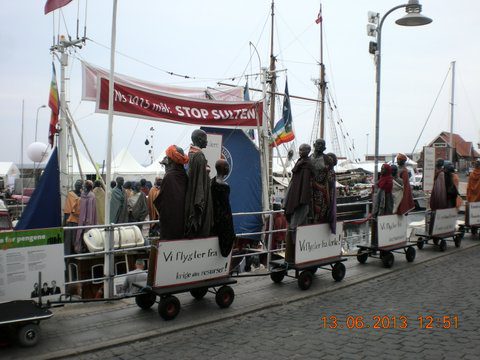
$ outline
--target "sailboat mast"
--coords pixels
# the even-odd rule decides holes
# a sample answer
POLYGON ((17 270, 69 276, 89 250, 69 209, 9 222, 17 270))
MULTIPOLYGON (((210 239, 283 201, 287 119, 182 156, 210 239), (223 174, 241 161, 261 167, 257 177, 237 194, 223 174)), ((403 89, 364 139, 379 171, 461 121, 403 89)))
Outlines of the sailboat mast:
POLYGON ((325 92, 326 88, 325 75, 325 66, 323 60, 323 25, 322 10, 322 6, 320 3, 320 9, 317 21, 319 21, 320 29, 320 82, 319 82, 321 98, 320 107, 320 121, 319 138, 324 139, 325 133, 324 134, 325 126, 325 92))
MULTIPOLYGON (((274 52, 274 0, 272 0, 271 5, 271 27, 270 50, 270 65, 269 69, 270 91, 270 113, 269 120, 270 130, 273 130, 274 126, 275 116, 275 98, 276 80, 276 76, 275 69, 276 71, 274 52)), ((269 146, 268 152, 269 156, 268 163, 269 169, 268 173, 269 185, 269 200, 273 192, 273 148, 269 146)))
POLYGON ((453 151, 454 144, 453 143, 453 133, 454 111, 454 103, 455 81, 455 61, 451 62, 452 73, 451 82, 452 80, 451 87, 451 92, 450 113, 450 136, 449 141, 450 149, 449 158, 452 163, 454 162, 453 151))

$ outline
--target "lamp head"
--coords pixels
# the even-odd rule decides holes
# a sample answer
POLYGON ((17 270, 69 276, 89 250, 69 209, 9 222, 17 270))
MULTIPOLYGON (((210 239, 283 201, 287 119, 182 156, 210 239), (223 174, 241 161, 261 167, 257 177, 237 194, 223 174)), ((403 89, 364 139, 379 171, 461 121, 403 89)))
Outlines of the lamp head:
POLYGON ((432 22, 433 20, 421 14, 422 5, 420 5, 418 0, 409 0, 407 7, 406 5, 406 10, 407 14, 400 19, 396 20, 396 24, 404 26, 419 26, 426 25, 432 22))

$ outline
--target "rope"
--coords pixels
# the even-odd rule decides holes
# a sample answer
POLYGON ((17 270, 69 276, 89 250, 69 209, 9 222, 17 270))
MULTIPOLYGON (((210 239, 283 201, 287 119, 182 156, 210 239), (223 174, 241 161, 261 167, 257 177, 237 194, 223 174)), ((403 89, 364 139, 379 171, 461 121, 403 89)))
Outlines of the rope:
POLYGON ((432 114, 436 104, 439 98, 444 86, 450 72, 451 68, 450 66, 440 88, 439 92, 438 92, 433 105, 428 115, 423 127, 417 140, 412 151, 412 155, 413 154, 419 142, 421 137, 430 118, 432 114))

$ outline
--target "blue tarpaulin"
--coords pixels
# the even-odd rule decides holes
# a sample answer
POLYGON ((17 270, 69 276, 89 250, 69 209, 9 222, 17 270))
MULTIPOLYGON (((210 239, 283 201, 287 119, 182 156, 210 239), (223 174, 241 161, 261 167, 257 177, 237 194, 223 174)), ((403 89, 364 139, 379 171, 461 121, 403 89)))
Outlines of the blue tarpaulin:
MULTIPOLYGON (((260 155, 258 150, 255 145, 242 130, 234 130, 222 128, 212 128, 202 127, 202 129, 208 133, 220 134, 223 136, 222 145, 222 157, 230 164, 230 173, 226 181, 230 186, 230 202, 233 213, 244 212, 257 212, 262 211, 262 195, 261 176, 260 155)), ((250 215, 246 216, 234 216, 234 225, 236 233, 259 232, 262 228, 262 220, 261 215, 250 215)), ((259 240, 260 236, 248 236, 248 238, 259 240)), ((213 167, 214 163, 209 165, 213 167)))
POLYGON ((53 228, 61 226, 61 208, 60 187, 59 170, 57 148, 55 148, 48 162, 36 188, 33 193, 15 229, 16 230, 22 230, 46 228, 53 228))

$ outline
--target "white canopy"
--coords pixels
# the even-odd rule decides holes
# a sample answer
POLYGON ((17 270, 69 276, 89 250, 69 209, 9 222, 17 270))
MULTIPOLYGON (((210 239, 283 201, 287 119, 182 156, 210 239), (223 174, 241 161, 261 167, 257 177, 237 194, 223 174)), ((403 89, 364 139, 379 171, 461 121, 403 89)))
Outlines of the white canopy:
POLYGON ((17 166, 12 162, 0 162, 0 176, 9 176, 14 177, 18 175, 19 175, 19 170, 17 166))
POLYGON ((112 163, 112 172, 116 174, 140 174, 144 173, 145 169, 142 165, 141 166, 125 147, 117 155, 114 159, 112 163))
POLYGON ((80 173, 80 167, 81 169, 83 174, 93 174, 97 173, 95 167, 87 157, 80 152, 78 152, 78 160, 77 162, 77 157, 73 154, 73 174, 75 175, 79 175, 80 173))

